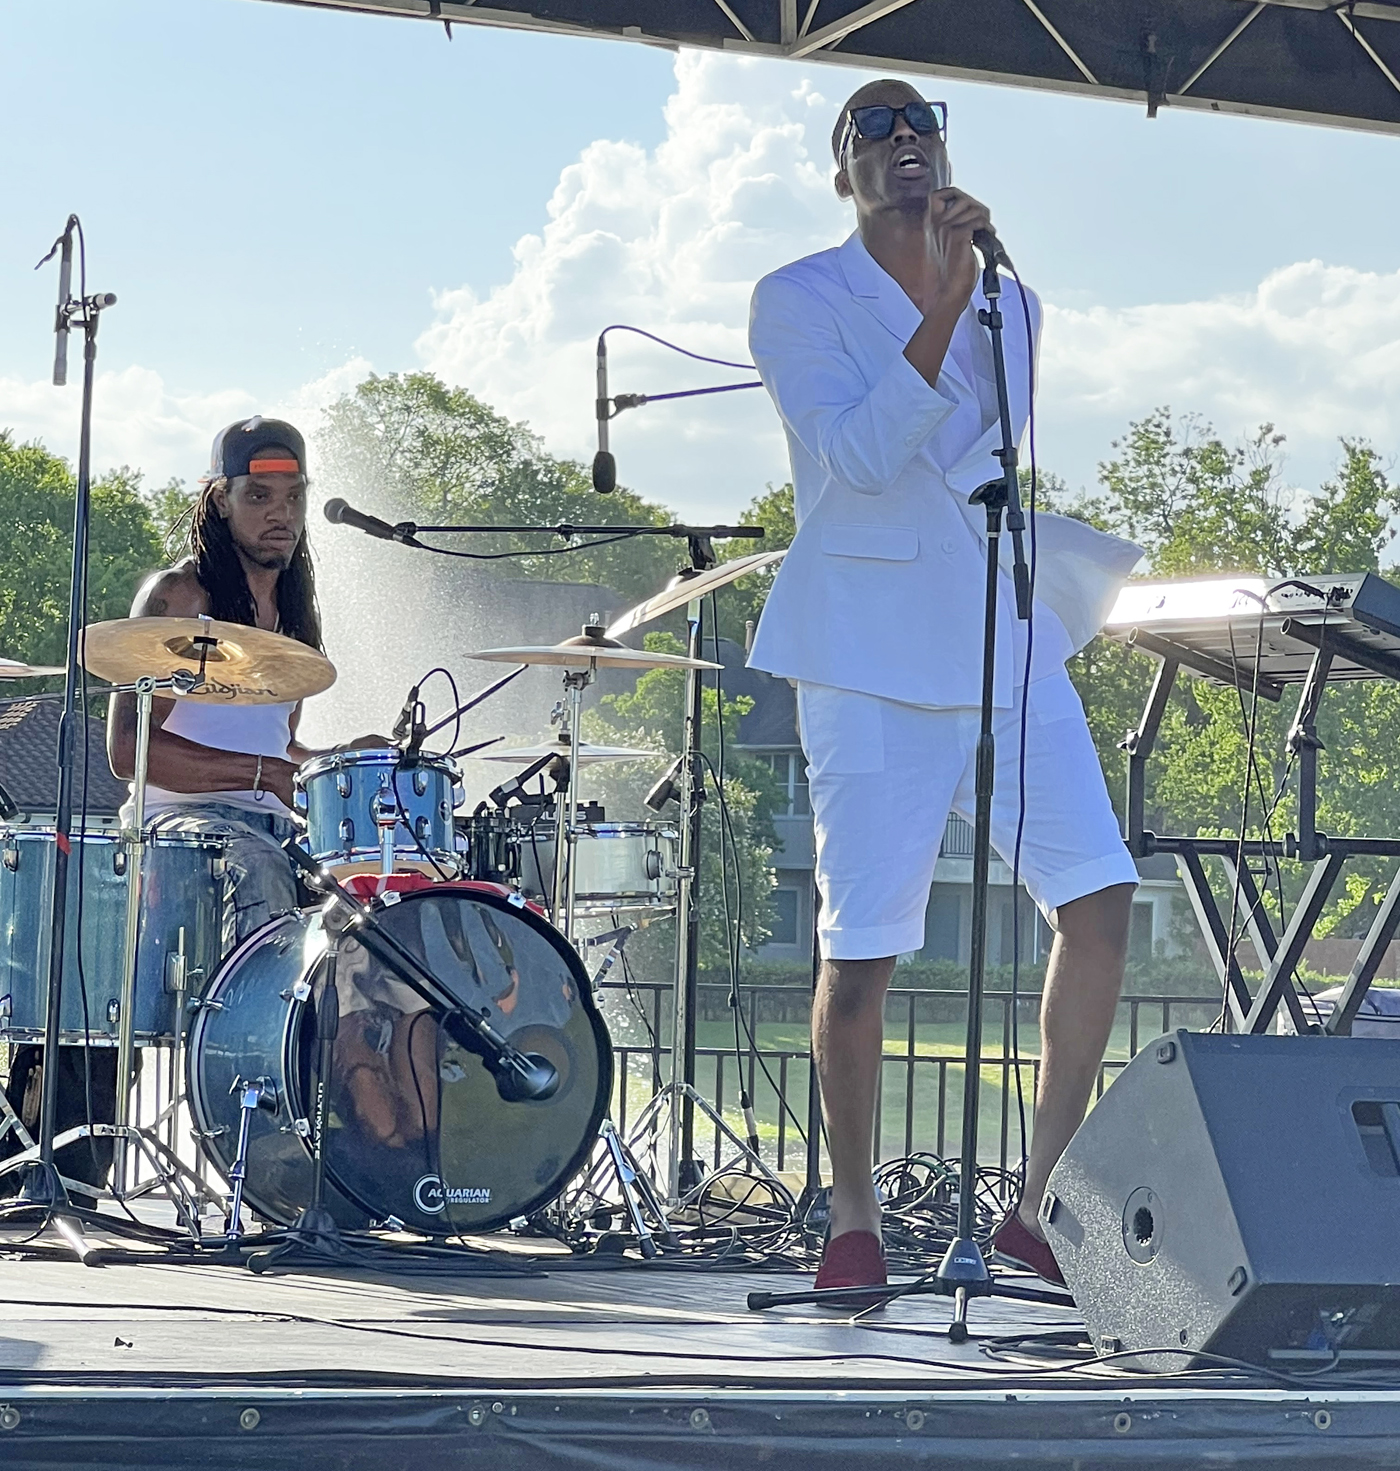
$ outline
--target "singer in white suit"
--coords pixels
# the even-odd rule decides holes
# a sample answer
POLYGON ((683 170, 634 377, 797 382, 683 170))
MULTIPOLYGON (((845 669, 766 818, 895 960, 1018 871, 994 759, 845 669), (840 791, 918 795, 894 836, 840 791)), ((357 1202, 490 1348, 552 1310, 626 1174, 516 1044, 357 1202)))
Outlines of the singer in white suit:
MULTIPOLYGON (((788 265, 759 282, 753 297, 749 347, 786 430, 796 496, 797 533, 766 604, 749 662, 795 683, 815 824, 822 964, 812 1030, 832 1162, 831 1224, 817 1285, 861 1286, 885 1281, 879 1210, 869 1175, 885 994, 897 955, 921 948, 932 872, 949 810, 973 816, 985 574, 985 514, 967 495, 999 474, 1000 435, 990 341, 975 312, 985 306, 972 233, 992 228, 987 208, 949 184, 945 109, 898 81, 863 86, 844 107, 832 136, 838 196, 854 201, 858 229, 843 245, 788 265)), ((1135 868, 1123 844, 1081 705, 1063 665, 1097 630, 1139 549, 1070 519, 1037 517, 1036 597, 1031 628, 1016 619, 1010 577, 1002 567, 995 688, 997 760, 992 842, 1009 863, 1021 828, 1021 875, 1055 932, 1042 1009, 1043 1052, 1035 1131, 1022 1201, 998 1233, 997 1250, 1055 1282, 1063 1281, 1035 1220, 1046 1177, 1083 1116, 1121 989, 1135 868), (1025 808, 1020 804, 1023 723, 1025 808)), ((1013 425, 1018 436, 1027 424, 1041 305, 1006 281, 1004 341, 1013 425)))

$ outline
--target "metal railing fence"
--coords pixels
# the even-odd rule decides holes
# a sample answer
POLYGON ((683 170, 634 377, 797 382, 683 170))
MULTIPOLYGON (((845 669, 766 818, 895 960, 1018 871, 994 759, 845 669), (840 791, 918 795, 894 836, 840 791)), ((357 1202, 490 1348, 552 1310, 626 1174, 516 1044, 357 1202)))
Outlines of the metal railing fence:
MULTIPOLYGON (((808 1111, 810 989, 799 985, 741 986, 741 1056, 736 1060, 727 985, 701 983, 695 1086, 742 1133, 738 1097, 741 1078, 758 1116, 765 1161, 778 1170, 801 1170, 806 1156, 802 1133, 808 1111)), ((874 1162, 926 1150, 946 1157, 960 1148, 966 995, 952 991, 893 989, 888 993, 874 1162)), ((1033 1126, 1033 1101, 1039 1074, 1038 991, 1018 995, 1019 1024, 1013 1037, 1011 992, 986 993, 979 1155, 985 1163, 1013 1169, 1021 1157, 1020 1118, 1023 1106, 1027 1138, 1033 1126)), ((599 1000, 613 1036, 616 1071, 612 1117, 625 1135, 631 1119, 670 1077, 671 986, 664 983, 607 981, 599 987, 599 1000)), ((1144 1043, 1176 1027, 1206 1028, 1219 1012, 1219 998, 1182 995, 1121 997, 1108 1051, 1099 1071, 1096 1098, 1144 1043)), ((697 1137, 718 1165, 722 1141, 697 1118, 697 1137)))

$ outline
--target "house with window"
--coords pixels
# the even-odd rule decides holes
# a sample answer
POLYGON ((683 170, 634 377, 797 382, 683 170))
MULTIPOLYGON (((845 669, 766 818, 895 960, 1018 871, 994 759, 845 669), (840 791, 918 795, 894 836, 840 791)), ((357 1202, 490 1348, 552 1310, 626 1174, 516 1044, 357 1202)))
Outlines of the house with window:
MULTIPOLYGON (((758 954, 763 959, 810 960, 813 923, 813 830, 804 759, 798 738, 795 689, 786 681, 746 667, 744 650, 736 643, 721 639, 719 647, 724 695, 746 695, 754 704, 739 722, 739 743, 745 755, 769 765, 786 795, 786 804, 774 816, 780 845, 773 858, 776 875, 774 937, 758 954)), ((973 833, 970 823, 950 814, 944 832, 929 899, 923 951, 906 959, 949 959, 965 964, 969 959, 973 833)), ((990 876, 988 964, 1010 964, 1018 917, 1022 961, 1035 961, 1047 954, 1052 933, 1022 887, 1013 892, 1011 869, 993 853, 990 876)), ((1177 906, 1188 903, 1170 855, 1160 855, 1138 863, 1142 881, 1133 906, 1130 948, 1134 959, 1173 950, 1173 922, 1177 906)), ((891 798, 891 823, 898 825, 898 801, 891 798)))

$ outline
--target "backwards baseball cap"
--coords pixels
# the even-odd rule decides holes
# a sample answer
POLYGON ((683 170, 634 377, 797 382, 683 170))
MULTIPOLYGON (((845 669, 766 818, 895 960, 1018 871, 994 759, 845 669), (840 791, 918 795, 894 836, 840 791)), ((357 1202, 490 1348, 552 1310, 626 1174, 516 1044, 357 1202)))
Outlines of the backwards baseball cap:
POLYGON ((306 473, 305 441, 299 431, 284 421, 255 416, 226 426, 214 439, 209 470, 204 478, 207 482, 222 477, 230 478, 262 473, 306 473))

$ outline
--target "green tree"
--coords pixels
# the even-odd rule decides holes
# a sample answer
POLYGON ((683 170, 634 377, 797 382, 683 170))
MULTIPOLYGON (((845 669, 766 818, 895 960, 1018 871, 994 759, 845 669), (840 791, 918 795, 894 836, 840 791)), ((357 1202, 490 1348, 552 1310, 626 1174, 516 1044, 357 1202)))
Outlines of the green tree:
MULTIPOLYGON (((66 646, 76 483, 68 463, 34 443, 17 445, 8 431, 0 430, 0 569, 0 655, 35 663, 62 663, 66 646)), ((160 550, 149 507, 141 492, 140 474, 125 467, 108 473, 92 483, 89 540, 88 617, 92 622, 125 616, 138 579, 160 562, 160 550)))
MULTIPOLYGON (((733 540, 719 544, 717 551, 721 562, 737 560, 761 552, 788 548, 796 533, 793 484, 787 483, 775 488, 770 482, 763 494, 754 498, 742 513, 739 524, 761 526, 766 534, 761 542, 733 540)), ((749 623, 756 625, 777 571, 776 567, 747 575, 728 585, 717 594, 718 618, 721 636, 728 637, 744 647, 749 623)))
MULTIPOLYGON (((525 525, 591 524, 665 526, 671 518, 665 509, 621 487, 606 497, 593 491, 589 474, 579 463, 552 458, 526 426, 509 422, 466 391, 449 387, 430 373, 371 376, 330 407, 318 441, 324 477, 388 520, 413 520, 423 524, 525 525)), ((638 601, 658 591, 675 571, 678 546, 669 538, 647 536, 588 546, 605 538, 575 537, 569 545, 583 547, 560 555, 534 555, 480 564, 504 576, 600 583, 638 601)), ((529 546, 558 552, 565 544, 561 539, 510 534, 438 539, 440 543, 487 556, 529 546)))

